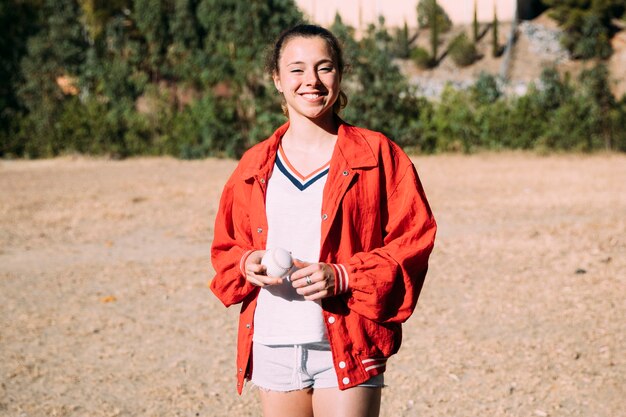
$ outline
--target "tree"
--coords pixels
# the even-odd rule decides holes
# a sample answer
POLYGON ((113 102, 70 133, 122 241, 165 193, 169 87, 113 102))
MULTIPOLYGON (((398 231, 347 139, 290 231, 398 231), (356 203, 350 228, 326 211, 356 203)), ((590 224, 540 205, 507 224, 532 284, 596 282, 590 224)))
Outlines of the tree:
POLYGON ((251 0, 247 2, 236 0, 200 0, 197 9, 197 18, 205 34, 203 41, 205 61, 200 73, 203 84, 209 87, 222 86, 234 101, 239 129, 249 141, 246 146, 254 143, 272 132, 255 130, 253 126, 259 111, 265 112, 278 107, 278 98, 275 94, 264 68, 267 45, 271 44, 283 30, 303 20, 303 16, 292 0, 251 0))
POLYGON ((497 15, 497 9, 494 1, 494 10, 492 28, 492 57, 496 57, 500 56, 499 33, 499 23, 497 15))
POLYGON ((565 32, 560 42, 569 50, 573 57, 578 59, 607 58, 611 55, 612 51, 610 40, 617 30, 611 20, 621 18, 626 10, 626 5, 623 0, 564 1, 560 0, 544 0, 545 4, 552 7, 550 15, 557 20, 565 32))
POLYGON ((433 63, 438 63, 438 55, 439 33, 440 30, 439 7, 437 4, 436 0, 431 0, 430 15, 429 20, 430 28, 431 54, 433 63))
POLYGON ((21 66, 24 82, 18 90, 18 96, 21 102, 29 112, 26 122, 35 141, 40 141, 34 156, 39 152, 47 156, 54 155, 63 149, 62 139, 55 136, 55 123, 61 112, 66 93, 59 84, 60 76, 73 84, 80 74, 85 60, 87 45, 85 33, 79 21, 80 13, 77 3, 71 0, 46 0, 40 11, 41 20, 43 27, 38 33, 28 39, 26 55, 22 61, 21 66))
POLYGON ((396 34, 395 39, 396 45, 394 55, 399 58, 406 59, 410 58, 410 48, 409 31, 407 22, 405 20, 403 27, 396 30, 396 34))
POLYGON ((479 34, 479 24, 477 14, 477 0, 474 0, 473 22, 473 42, 476 43, 478 42, 479 34))
POLYGON ((481 72, 474 85, 470 89, 472 96, 477 103, 481 105, 485 105, 494 103, 502 96, 502 92, 499 86, 496 78, 492 75, 485 72, 481 72))
POLYGON ((616 101, 609 84, 609 73, 605 64, 599 64, 592 68, 584 71, 580 75, 580 82, 583 88, 582 93, 588 101, 594 103, 598 110, 598 123, 597 127, 604 144, 605 150, 611 150, 613 145, 613 130, 612 116, 613 110, 616 106, 616 101))
POLYGON ((450 43, 448 51, 450 56, 457 66, 464 67, 470 65, 477 60, 478 54, 475 44, 470 41, 466 34, 462 32, 453 39, 450 43))
MULTIPOLYGON (((425 100, 418 99, 397 66, 392 61, 393 55, 391 38, 380 21, 378 25, 370 25, 358 44, 353 44, 354 40, 349 41, 350 48, 356 47, 351 58, 354 63, 352 71, 346 74, 343 84, 349 98, 348 105, 344 111, 345 118, 349 123, 366 125, 371 129, 383 132, 399 144, 420 149, 428 148, 429 145, 422 141, 424 131, 420 118, 421 113, 428 105, 425 100)), ((338 19, 330 30, 342 37, 353 32, 352 28, 347 27, 338 19)))
POLYGON ((433 23, 437 25, 442 34, 446 32, 452 27, 452 23, 449 17, 443 8, 439 6, 436 0, 420 0, 417 6, 418 27, 423 28, 432 28, 433 23))
POLYGON ((21 74, 20 63, 27 52, 27 39, 37 31, 38 16, 36 11, 38 6, 35 2, 28 2, 13 0, 0 2, 0 25, 3 29, 3 33, 0 37, 0 157, 9 154, 20 154, 23 144, 19 140, 15 140, 14 130, 16 129, 16 122, 23 110, 16 92, 23 80, 21 74))
POLYGON ((125 9, 132 10, 132 0, 78 0, 87 30, 93 44, 99 42, 104 34, 106 26, 112 17, 120 13, 125 9))
POLYGON ((359 50, 359 46, 355 38, 355 29, 348 25, 344 24, 340 15, 337 13, 335 16, 334 21, 330 28, 331 32, 335 35, 342 45, 345 60, 348 64, 352 62, 356 65, 360 51, 359 50))
POLYGON ((167 16, 171 16, 170 3, 160 0, 133 0, 133 19, 146 42, 148 50, 148 57, 147 68, 151 75, 153 81, 157 81, 161 78, 161 74, 168 71, 164 68, 165 58, 165 51, 170 41, 169 37, 168 22, 167 16))

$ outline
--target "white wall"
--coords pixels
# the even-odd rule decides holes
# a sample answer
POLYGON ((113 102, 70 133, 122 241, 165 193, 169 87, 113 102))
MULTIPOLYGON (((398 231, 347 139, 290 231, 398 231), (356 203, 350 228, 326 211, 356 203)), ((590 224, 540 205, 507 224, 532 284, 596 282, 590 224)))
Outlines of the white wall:
MULTIPOLYGON (((381 15, 385 17, 386 25, 391 27, 404 25, 405 20, 411 28, 417 26, 416 8, 419 0, 295 0, 301 9, 313 22, 323 25, 331 25, 337 11, 345 23, 357 28, 365 27, 368 23, 374 23, 378 21, 377 16, 381 15)), ((514 17, 516 0, 478 0, 478 21, 491 21, 493 17, 494 2, 497 9, 499 21, 511 21, 514 17)), ((444 9, 454 23, 469 23, 473 21, 474 0, 438 0, 439 5, 444 9)))

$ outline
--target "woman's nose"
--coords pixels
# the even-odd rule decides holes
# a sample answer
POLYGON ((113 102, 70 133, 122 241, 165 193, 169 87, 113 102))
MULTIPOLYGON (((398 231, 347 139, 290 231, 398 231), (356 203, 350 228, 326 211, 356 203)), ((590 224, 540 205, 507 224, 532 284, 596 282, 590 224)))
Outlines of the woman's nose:
POLYGON ((305 81, 307 85, 316 85, 319 81, 316 71, 307 71, 306 74, 305 81))

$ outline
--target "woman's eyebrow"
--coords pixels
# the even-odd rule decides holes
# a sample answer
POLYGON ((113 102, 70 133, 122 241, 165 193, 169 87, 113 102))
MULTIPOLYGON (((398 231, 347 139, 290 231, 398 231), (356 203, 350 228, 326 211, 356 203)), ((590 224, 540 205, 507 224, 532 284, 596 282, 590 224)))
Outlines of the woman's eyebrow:
MULTIPOLYGON (((319 61, 314 64, 317 65, 324 63, 329 63, 333 64, 333 63, 332 59, 323 59, 319 61)), ((295 62, 288 63, 287 66, 296 65, 302 65, 306 64, 305 62, 301 61, 293 61, 295 62)))

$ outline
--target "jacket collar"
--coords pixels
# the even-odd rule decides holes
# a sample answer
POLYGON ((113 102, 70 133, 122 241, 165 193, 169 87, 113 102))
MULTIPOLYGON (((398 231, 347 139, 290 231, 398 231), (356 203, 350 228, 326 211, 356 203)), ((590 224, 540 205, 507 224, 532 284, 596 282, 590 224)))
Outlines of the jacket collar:
MULTIPOLYGON (((359 129, 345 122, 341 119, 337 118, 339 123, 337 143, 331 161, 331 167, 336 160, 341 160, 341 165, 353 169, 359 169, 376 167, 378 163, 370 144, 359 129)), ((245 180, 255 177, 265 178, 269 176, 274 164, 280 141, 289 126, 289 122, 286 122, 275 131, 260 147, 251 164, 250 163, 242 173, 242 178, 245 180)))
POLYGON ((344 160, 345 165, 352 169, 359 169, 377 167, 378 161, 369 141, 365 137, 360 129, 347 123, 338 118, 339 123, 338 140, 335 152, 332 159, 338 158, 339 154, 344 160))

